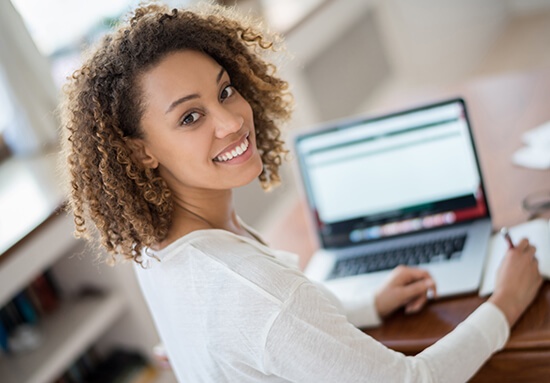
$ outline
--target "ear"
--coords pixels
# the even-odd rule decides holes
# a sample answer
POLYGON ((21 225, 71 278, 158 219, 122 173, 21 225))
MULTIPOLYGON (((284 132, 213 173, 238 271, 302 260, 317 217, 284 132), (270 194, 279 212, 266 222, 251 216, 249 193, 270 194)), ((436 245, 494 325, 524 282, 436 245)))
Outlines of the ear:
POLYGON ((126 143, 131 151, 133 159, 137 162, 141 163, 147 168, 155 169, 158 167, 159 163, 155 156, 150 152, 146 144, 143 139, 137 138, 133 138, 129 139, 126 139, 126 143))

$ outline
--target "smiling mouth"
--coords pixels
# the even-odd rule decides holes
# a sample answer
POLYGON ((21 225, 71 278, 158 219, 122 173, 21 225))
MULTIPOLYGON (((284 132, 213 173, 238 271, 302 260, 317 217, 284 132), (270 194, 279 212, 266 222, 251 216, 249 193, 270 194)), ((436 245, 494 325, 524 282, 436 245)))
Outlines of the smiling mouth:
POLYGON ((247 136, 241 144, 234 147, 234 148, 223 153, 214 158, 214 161, 220 162, 224 162, 240 156, 244 153, 245 153, 248 148, 250 144, 247 136))

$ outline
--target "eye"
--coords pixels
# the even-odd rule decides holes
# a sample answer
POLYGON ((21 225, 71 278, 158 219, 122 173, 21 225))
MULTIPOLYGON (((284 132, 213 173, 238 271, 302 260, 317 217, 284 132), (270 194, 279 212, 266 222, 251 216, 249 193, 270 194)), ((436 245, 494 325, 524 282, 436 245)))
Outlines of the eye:
POLYGON ((231 85, 227 85, 222 91, 220 95, 221 102, 228 98, 232 96, 236 91, 235 88, 231 85))
POLYGON ((201 117, 199 113, 197 112, 193 112, 188 114, 183 117, 180 123, 182 125, 190 125, 194 123, 201 117))

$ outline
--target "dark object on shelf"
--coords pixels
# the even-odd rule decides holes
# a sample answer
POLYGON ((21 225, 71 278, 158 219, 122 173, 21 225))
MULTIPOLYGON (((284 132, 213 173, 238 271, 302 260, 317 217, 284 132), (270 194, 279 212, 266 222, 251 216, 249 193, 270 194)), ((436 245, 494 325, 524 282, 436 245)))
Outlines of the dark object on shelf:
POLYGON ((39 311, 46 314, 50 313, 54 311, 58 308, 59 304, 59 297, 57 293, 56 288, 52 283, 52 278, 44 273, 37 276, 35 280, 29 285, 29 289, 31 292, 31 294, 36 296, 38 300, 39 307, 39 311))
POLYGON ((109 354, 96 368, 95 370, 86 381, 86 383, 126 383, 131 381, 144 370, 148 370, 149 366, 147 360, 140 354, 136 352, 118 349, 116 349, 109 354))

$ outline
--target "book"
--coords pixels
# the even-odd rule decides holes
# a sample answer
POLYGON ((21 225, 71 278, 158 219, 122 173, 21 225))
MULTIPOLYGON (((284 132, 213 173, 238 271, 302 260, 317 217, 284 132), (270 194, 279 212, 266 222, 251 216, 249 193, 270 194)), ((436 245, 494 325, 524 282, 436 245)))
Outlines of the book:
POLYGON ((32 304, 25 290, 23 290, 16 295, 13 300, 20 314, 25 322, 31 324, 36 324, 38 321, 38 316, 35 309, 32 304))
POLYGON ((6 353, 10 352, 9 351, 8 332, 2 320, 2 318, 0 318, 0 350, 6 353))
POLYGON ((59 298, 54 289, 48 277, 44 273, 38 275, 31 283, 28 288, 38 297, 39 303, 43 312, 47 314, 53 312, 58 308, 59 304, 59 298))
MULTIPOLYGON (((518 242, 523 238, 527 238, 537 249, 535 254, 539 263, 539 269, 544 278, 550 279, 550 220, 541 218, 519 224, 513 227, 509 228, 509 233, 514 243, 518 242)), ((498 233, 494 233, 489 243, 487 257, 479 294, 481 296, 486 296, 492 293, 494 290, 497 272, 508 248, 507 244, 503 237, 498 233)))
POLYGON ((0 309, 0 319, 4 324, 9 335, 13 331, 14 331, 17 326, 23 323, 23 320, 13 301, 8 302, 4 307, 0 309))
POLYGON ((38 319, 39 319, 45 315, 45 312, 40 302, 40 300, 37 294, 31 285, 28 285, 25 290, 25 292, 29 300, 37 315, 38 319))

